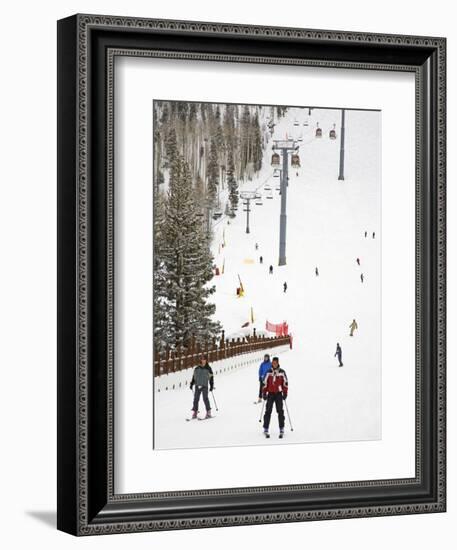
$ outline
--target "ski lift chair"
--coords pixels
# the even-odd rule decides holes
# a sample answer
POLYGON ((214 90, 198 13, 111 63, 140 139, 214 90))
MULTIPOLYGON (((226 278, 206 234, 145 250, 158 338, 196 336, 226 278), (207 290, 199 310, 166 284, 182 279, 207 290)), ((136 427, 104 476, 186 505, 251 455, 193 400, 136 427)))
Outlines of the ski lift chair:
POLYGON ((280 156, 278 153, 274 153, 272 156, 271 163, 272 166, 279 166, 280 164, 280 156))
POLYGON ((329 133, 329 137, 331 140, 335 140, 337 136, 336 137, 335 123, 329 133))
POLYGON ((316 129, 315 136, 317 138, 322 138, 322 130, 318 125, 316 129))

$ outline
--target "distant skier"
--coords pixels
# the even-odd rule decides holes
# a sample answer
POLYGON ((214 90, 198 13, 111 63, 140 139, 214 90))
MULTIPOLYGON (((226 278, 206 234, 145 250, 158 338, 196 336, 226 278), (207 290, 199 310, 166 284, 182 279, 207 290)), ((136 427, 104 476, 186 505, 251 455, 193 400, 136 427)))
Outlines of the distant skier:
POLYGON ((299 174, 297 171, 296 174, 297 178, 299 174))
POLYGON ((315 275, 318 276, 319 276, 319 271, 317 266, 315 269, 315 275))
POLYGON ((211 407, 208 395, 208 389, 213 392, 214 386, 214 378, 212 369, 208 363, 207 356, 201 356, 199 365, 194 370, 190 386, 191 391, 195 385, 194 397, 192 411, 193 411, 192 418, 197 418, 200 396, 202 396, 206 411, 206 418, 211 418, 211 407))
POLYGON ((367 231, 365 231, 365 239, 367 236, 367 231))
POLYGON ((360 276, 361 282, 362 284, 364 281, 364 276, 362 272, 360 276))
POLYGON ((285 421, 283 402, 287 397, 288 393, 288 381, 287 376, 284 370, 280 368, 278 357, 273 357, 272 362, 272 367, 267 373, 264 379, 264 385, 262 391, 263 397, 266 401, 265 413, 264 417, 263 428, 265 436, 269 439, 269 427, 273 405, 275 405, 278 417, 280 433, 279 437, 283 438, 285 421))
POLYGON ((342 359, 342 350, 338 342, 337 344, 336 351, 334 355, 334 357, 337 357, 339 362, 339 367, 341 367, 343 366, 342 359))
POLYGON ((352 322, 349 326, 350 330, 350 335, 352 338, 354 331, 354 330, 358 329, 358 327, 357 323, 355 319, 354 318, 352 322))
POLYGON ((261 255, 259 259, 260 264, 263 264, 263 258, 261 255))
POLYGON ((372 233, 372 238, 375 239, 375 232, 372 233))
POLYGON ((258 244, 256 241, 255 246, 255 250, 258 250, 258 244))
POLYGON ((272 275, 273 273, 273 267, 274 266, 270 265, 269 270, 269 274, 272 275))
POLYGON ((258 403, 262 401, 263 394, 262 392, 264 384, 264 379, 267 373, 271 368, 272 364, 270 360, 270 355, 265 353, 263 362, 260 365, 258 373, 259 385, 258 403))
POLYGON ((356 261, 359 266, 360 266, 360 259, 358 258, 356 258, 356 261))
POLYGON ((283 285, 283 292, 286 293, 288 286, 287 287, 287 282, 284 282, 283 285))

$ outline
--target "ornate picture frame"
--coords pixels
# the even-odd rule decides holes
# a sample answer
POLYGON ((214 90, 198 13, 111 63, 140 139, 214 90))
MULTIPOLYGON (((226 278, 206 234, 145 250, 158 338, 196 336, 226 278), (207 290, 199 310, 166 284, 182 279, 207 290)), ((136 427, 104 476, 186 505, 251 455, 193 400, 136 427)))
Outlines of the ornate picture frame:
POLYGON ((442 512, 446 509, 445 374, 446 274, 445 193, 446 167, 446 42, 444 38, 254 26, 80 14, 58 21, 58 529, 76 535, 86 535, 391 515, 442 512), (416 166, 416 298, 415 477, 321 483, 124 494, 116 493, 114 485, 114 387, 113 352, 114 343, 113 286, 114 277, 113 212, 114 175, 113 171, 114 61, 117 56, 154 57, 173 59, 292 65, 408 72, 415 74, 416 166))

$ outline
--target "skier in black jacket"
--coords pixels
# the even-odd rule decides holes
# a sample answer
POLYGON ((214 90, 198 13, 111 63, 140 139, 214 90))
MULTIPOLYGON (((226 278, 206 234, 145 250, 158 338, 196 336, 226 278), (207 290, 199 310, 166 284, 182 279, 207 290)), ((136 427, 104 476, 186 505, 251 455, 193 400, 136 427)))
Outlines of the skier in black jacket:
POLYGON ((194 370, 193 376, 190 385, 191 391, 195 387, 194 397, 192 411, 193 411, 192 418, 197 418, 198 408, 200 397, 201 395, 206 409, 206 418, 211 418, 211 407, 208 395, 208 389, 213 392, 214 386, 214 379, 213 372, 209 364, 206 356, 202 356, 200 359, 200 364, 194 370))
POLYGON ((336 356, 339 362, 339 367, 343 367, 342 358, 342 350, 339 343, 337 343, 336 350, 334 357, 336 356))

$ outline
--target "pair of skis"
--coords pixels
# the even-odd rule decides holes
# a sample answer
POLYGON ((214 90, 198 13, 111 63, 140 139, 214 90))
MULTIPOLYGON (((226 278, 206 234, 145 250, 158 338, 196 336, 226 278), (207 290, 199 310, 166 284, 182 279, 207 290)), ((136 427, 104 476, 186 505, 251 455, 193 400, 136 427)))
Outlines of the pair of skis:
POLYGON ((194 417, 186 418, 186 421, 189 422, 193 420, 200 420, 198 421, 208 420, 216 417, 213 415, 209 417, 197 417, 199 416, 194 417))

